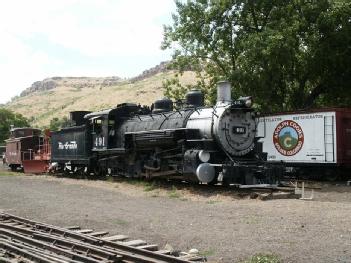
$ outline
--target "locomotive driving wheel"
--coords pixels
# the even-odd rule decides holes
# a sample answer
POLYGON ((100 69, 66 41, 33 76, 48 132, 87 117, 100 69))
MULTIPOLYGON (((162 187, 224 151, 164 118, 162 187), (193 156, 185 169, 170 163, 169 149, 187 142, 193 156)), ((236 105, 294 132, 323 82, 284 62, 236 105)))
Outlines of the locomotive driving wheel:
POLYGON ((97 165, 95 166, 94 167, 94 171, 93 169, 94 176, 98 178, 103 177, 107 174, 107 168, 100 166, 101 165, 97 165))

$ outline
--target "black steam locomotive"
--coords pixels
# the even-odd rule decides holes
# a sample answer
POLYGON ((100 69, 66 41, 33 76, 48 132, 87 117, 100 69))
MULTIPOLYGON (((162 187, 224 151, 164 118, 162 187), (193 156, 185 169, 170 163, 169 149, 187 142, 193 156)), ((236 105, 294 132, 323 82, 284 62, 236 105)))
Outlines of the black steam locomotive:
POLYGON ((52 162, 56 164, 57 169, 74 173, 81 173, 103 175, 120 175, 130 177, 163 177, 214 184, 219 181, 225 184, 241 184, 276 183, 280 174, 280 169, 274 166, 270 166, 265 162, 266 156, 262 151, 262 145, 257 142, 256 131, 255 113, 252 107, 252 99, 248 97, 231 100, 231 90, 228 82, 219 82, 217 93, 217 103, 210 107, 204 106, 204 98, 202 93, 196 89, 188 92, 182 106, 174 107, 173 102, 166 98, 155 101, 151 108, 139 106, 135 104, 127 103, 120 104, 111 109, 93 113, 82 111, 71 113, 71 120, 75 122, 75 126, 65 128, 52 134, 52 162))

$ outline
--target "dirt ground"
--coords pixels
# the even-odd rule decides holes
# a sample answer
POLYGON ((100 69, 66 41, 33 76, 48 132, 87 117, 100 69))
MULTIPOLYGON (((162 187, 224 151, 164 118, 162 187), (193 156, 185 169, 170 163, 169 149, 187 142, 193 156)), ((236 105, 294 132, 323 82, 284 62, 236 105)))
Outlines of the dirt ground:
POLYGON ((241 192, 210 191, 206 188, 176 185, 167 187, 141 182, 119 182, 79 180, 46 176, 35 176, 13 175, 0 171, 0 211, 6 212, 44 222, 61 226, 77 225, 98 230, 105 230, 113 234, 124 234, 136 239, 143 239, 151 243, 157 243, 161 247, 167 244, 184 251, 195 248, 208 257, 210 262, 239 262, 259 253, 273 253, 285 262, 351 262, 351 187, 326 185, 315 193, 315 198, 312 202, 293 199, 283 199, 264 201, 242 197, 241 192))

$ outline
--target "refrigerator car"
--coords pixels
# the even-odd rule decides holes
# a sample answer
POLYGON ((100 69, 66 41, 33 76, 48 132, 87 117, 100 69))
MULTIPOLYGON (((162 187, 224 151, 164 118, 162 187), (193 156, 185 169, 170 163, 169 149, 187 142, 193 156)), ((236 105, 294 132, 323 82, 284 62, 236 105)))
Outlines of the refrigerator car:
POLYGON ((321 109, 317 110, 293 112, 272 114, 258 118, 258 124, 257 135, 263 143, 263 151, 268 153, 267 158, 269 162, 283 162, 288 167, 287 171, 292 171, 301 176, 309 178, 322 178, 334 180, 341 176, 348 176, 349 169, 351 168, 351 109, 343 108, 334 108, 332 109, 321 109))

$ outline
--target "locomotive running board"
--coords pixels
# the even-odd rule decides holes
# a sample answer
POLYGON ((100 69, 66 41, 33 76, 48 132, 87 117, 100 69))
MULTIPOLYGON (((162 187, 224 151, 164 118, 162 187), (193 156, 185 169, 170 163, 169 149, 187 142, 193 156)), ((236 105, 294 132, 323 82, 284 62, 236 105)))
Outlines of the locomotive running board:
POLYGON ((155 172, 151 174, 146 173, 142 173, 141 175, 146 177, 153 178, 165 176, 177 175, 178 174, 176 170, 171 170, 169 171, 165 171, 155 172))
POLYGON ((179 128, 177 129, 171 129, 155 130, 132 132, 125 132, 125 138, 126 144, 130 147, 142 148, 157 147, 161 145, 166 146, 172 145, 176 145, 179 140, 185 140, 188 138, 199 138, 199 129, 179 128))
POLYGON ((125 154, 126 150, 125 148, 113 148, 109 149, 92 149, 93 152, 98 152, 98 153, 100 152, 106 154, 125 154))

